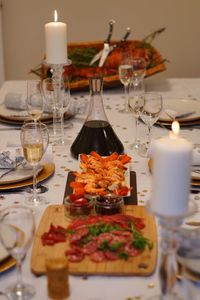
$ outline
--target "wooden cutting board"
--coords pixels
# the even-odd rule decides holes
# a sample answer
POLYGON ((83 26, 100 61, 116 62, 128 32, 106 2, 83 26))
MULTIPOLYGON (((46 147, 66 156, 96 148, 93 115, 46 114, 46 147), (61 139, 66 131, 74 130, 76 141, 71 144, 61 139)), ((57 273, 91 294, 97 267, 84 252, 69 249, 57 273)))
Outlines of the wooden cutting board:
MULTIPOLYGON (((146 250, 141 254, 126 261, 125 260, 109 261, 97 263, 90 261, 89 257, 86 257, 82 262, 77 262, 69 263, 69 270, 70 274, 83 275, 137 275, 146 276, 151 274, 155 269, 157 258, 157 236, 155 220, 153 216, 148 213, 144 207, 140 206, 129 205, 125 207, 125 213, 134 216, 143 218, 146 226, 143 231, 145 237, 149 238, 153 242, 154 246, 152 250, 146 250)), ((65 257, 65 252, 68 246, 68 243, 59 243, 52 246, 42 246, 41 237, 44 232, 48 231, 51 223, 54 225, 60 225, 66 228, 70 224, 71 220, 65 216, 64 207, 63 205, 52 205, 47 207, 43 215, 34 239, 31 261, 31 271, 37 275, 43 275, 46 271, 45 262, 47 258, 56 258, 65 257)))

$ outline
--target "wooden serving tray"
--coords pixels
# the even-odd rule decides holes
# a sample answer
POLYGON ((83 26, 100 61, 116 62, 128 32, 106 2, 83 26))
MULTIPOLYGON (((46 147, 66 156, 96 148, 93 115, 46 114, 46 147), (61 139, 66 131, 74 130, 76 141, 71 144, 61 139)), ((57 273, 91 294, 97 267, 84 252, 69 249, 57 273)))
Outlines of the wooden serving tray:
MULTIPOLYGON (((143 206, 127 205, 129 206, 125 206, 125 213, 134 216, 143 218, 146 226, 143 231, 145 237, 149 238, 153 242, 154 246, 152 250, 145 250, 142 254, 132 258, 129 258, 128 261, 121 260, 96 263, 91 261, 87 256, 82 262, 77 262, 69 263, 69 270, 70 274, 77 275, 114 275, 112 276, 121 275, 133 275, 146 276, 151 274, 155 269, 157 258, 157 237, 155 220, 153 216, 149 214, 143 206)), ((31 261, 31 271, 37 275, 41 275, 46 272, 45 261, 49 258, 56 258, 65 257, 65 252, 68 246, 68 243, 59 243, 53 246, 42 246, 41 237, 44 232, 48 231, 51 223, 54 225, 60 225, 66 228, 70 223, 70 219, 65 216, 64 205, 52 205, 47 207, 43 215, 34 239, 31 261)))
MULTIPOLYGON (((96 50, 94 54, 89 60, 90 61, 97 52, 103 49, 104 45, 104 41, 92 41, 88 42, 70 43, 68 46, 68 55, 72 62, 70 66, 65 68, 68 74, 69 74, 70 80, 69 86, 71 91, 80 91, 89 90, 89 82, 88 78, 99 74, 104 76, 104 89, 109 88, 120 87, 121 85, 118 74, 118 68, 119 64, 116 59, 115 54, 121 47, 117 48, 111 52, 106 60, 107 62, 113 55, 112 61, 116 62, 113 66, 109 68, 105 63, 103 68, 98 68, 98 62, 90 67, 88 60, 86 63, 84 55, 85 50, 91 49, 96 50), (77 54, 80 62, 74 61, 74 51, 76 51, 76 56, 77 54), (83 77, 83 69, 85 74, 83 77), (74 73, 74 67, 76 71, 74 73), (81 70, 81 73, 78 71, 81 70)), ((159 72, 166 70, 165 60, 156 48, 149 43, 143 41, 135 40, 130 40, 123 43, 123 48, 137 49, 141 53, 135 53, 136 57, 141 56, 145 47, 148 50, 147 53, 149 63, 148 63, 145 75, 145 77, 151 76, 159 72)), ((38 67, 34 69, 30 71, 43 79, 50 76, 50 67, 43 64, 38 67)), ((111 45, 117 44, 121 41, 115 40, 111 42, 111 45)))

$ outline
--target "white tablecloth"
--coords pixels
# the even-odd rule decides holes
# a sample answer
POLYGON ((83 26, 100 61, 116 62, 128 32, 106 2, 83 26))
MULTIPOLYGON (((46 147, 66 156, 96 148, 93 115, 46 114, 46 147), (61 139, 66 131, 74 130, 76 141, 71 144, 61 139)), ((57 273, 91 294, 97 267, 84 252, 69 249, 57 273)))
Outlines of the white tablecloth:
MULTIPOLYGON (((69 279, 71 294, 68 300, 109 300, 113 299, 117 300, 140 299, 159 293, 159 281, 157 271, 150 276, 146 277, 129 276, 131 277, 95 276, 90 276, 86 279, 80 276, 70 276, 69 279)), ((148 168, 148 160, 137 155, 129 146, 134 140, 134 120, 132 115, 119 113, 118 110, 124 105, 123 88, 118 90, 104 91, 103 96, 105 110, 110 123, 125 147, 125 151, 133 157, 131 165, 132 170, 136 171, 137 177, 138 205, 144 205, 150 196, 151 190, 151 175, 148 168)), ((46 183, 50 189, 45 195, 49 203, 35 208, 36 221, 38 225, 43 212, 48 204, 62 204, 68 171, 77 169, 79 163, 70 156, 70 146, 77 135, 85 119, 85 115, 78 115, 69 121, 73 123, 73 128, 65 130, 66 137, 69 141, 69 145, 65 147, 53 147, 53 154, 56 168, 54 176, 49 179, 46 183)), ((160 91, 162 95, 192 98, 200 99, 200 78, 193 79, 170 79, 146 84, 146 89, 150 91, 160 91)), ((37 277, 30 272, 30 264, 31 250, 30 248, 23 264, 23 277, 25 281, 32 282, 36 288, 36 296, 32 299, 48 299, 47 292, 47 280, 46 276, 37 277)), ((20 131, 0 131, 1 148, 8 144, 20 144, 19 135, 20 131)), ((4 194, 6 200, 0 200, 0 208, 15 203, 24 204, 24 193, 17 193, 15 194, 4 194)), ((10 283, 15 281, 16 271, 14 267, 13 269, 1 274, 0 277, 0 289, 2 289, 10 283)), ((199 143, 199 129, 182 129, 181 134, 194 143, 199 143)), ((152 133, 153 137, 156 138, 168 134, 169 130, 158 127, 154 127, 152 133)), ((0 99, 2 94, 9 90, 12 85, 17 87, 19 83, 19 92, 20 90, 20 83, 12 82, 5 82, 0 92, 0 99)), ((139 127, 139 132, 141 140, 146 140, 146 129, 143 123, 139 127)), ((71 95, 72 97, 89 99, 89 93, 79 93, 71 95)), ((0 127, 6 127, 2 123, 0 127)), ((198 197, 193 195, 193 198, 198 197)))

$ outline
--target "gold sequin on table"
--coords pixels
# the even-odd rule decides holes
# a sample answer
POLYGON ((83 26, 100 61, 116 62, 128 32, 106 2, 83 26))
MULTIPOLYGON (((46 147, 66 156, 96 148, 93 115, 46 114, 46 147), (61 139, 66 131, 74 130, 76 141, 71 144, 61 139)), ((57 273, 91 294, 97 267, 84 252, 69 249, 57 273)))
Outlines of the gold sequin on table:
POLYGON ((139 200, 137 201, 141 204, 144 204, 146 202, 143 200, 139 200))
POLYGON ((58 184, 53 185, 56 187, 60 187, 62 185, 58 184))
POLYGON ((154 288, 155 286, 156 285, 152 282, 150 283, 149 283, 147 287, 150 288, 154 288))
POLYGON ((194 200, 200 200, 200 196, 196 195, 194 198, 194 200))

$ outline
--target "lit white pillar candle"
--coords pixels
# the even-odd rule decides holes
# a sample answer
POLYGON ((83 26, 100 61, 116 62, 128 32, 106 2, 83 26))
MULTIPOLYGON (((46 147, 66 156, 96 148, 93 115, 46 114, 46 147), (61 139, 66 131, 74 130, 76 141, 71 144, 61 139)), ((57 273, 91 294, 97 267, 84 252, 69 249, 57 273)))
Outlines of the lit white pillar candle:
POLYGON ((169 135, 169 136, 156 140, 153 149, 153 177, 152 194, 150 202, 150 206, 154 212, 164 216, 172 216, 184 214, 188 210, 188 205, 190 186, 190 182, 192 158, 192 144, 185 139, 179 136, 179 124, 176 120, 172 125, 172 130, 169 135))
POLYGON ((54 22, 52 22, 45 24, 45 35, 46 55, 46 62, 50 64, 65 64, 67 61, 67 27, 66 23, 58 22, 57 19, 57 12, 55 9, 54 14, 54 22))

